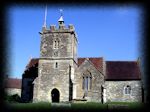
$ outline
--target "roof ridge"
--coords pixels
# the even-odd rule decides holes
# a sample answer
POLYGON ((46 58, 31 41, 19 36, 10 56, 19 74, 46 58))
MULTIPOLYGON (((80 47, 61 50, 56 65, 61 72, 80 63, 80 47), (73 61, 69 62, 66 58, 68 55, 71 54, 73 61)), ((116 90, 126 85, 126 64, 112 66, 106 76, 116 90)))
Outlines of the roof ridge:
POLYGON ((9 77, 5 79, 21 79, 16 77, 17 78, 9 77))
POLYGON ((31 60, 35 59, 33 60, 38 59, 40 58, 32 58, 31 60))
POLYGON ((78 59, 81 58, 104 58, 102 57, 78 57, 78 59))
POLYGON ((118 60, 116 61, 105 61, 108 62, 138 62, 136 61, 128 61, 122 60, 124 61, 119 60, 121 61, 118 60))

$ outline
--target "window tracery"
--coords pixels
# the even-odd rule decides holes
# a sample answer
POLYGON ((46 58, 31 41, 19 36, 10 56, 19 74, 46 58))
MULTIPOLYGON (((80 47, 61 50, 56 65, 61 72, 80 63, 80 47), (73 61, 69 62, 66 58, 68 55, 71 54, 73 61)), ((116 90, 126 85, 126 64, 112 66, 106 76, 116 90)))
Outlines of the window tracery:
POLYGON ((127 85, 124 89, 124 93, 127 95, 131 94, 131 86, 127 85))
POLYGON ((82 84, 82 89, 86 91, 90 90, 92 87, 92 77, 90 72, 89 71, 83 74, 83 78, 81 79, 83 79, 82 84))

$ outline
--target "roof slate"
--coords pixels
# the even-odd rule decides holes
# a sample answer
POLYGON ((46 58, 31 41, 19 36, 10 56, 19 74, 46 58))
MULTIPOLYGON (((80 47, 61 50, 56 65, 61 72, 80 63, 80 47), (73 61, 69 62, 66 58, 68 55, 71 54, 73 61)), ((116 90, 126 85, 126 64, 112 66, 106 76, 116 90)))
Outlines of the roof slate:
MULTIPOLYGON (((105 79, 108 80, 126 80, 139 79, 137 80, 141 79, 141 78, 140 68, 137 61, 106 61, 106 74, 105 79)), ((97 58, 88 58, 98 70, 102 70, 104 69, 103 66, 103 58, 101 57, 97 58)), ((38 60, 40 60, 38 58, 34 58, 33 60, 32 58, 27 66, 27 68, 29 68, 35 66, 35 64, 38 64, 38 60)), ((84 62, 86 58, 78 58, 78 66, 79 66, 84 62)))
POLYGON ((106 79, 109 79, 107 80, 112 79, 110 80, 115 79, 121 79, 119 80, 124 79, 128 79, 126 80, 131 79, 141 79, 140 67, 139 66, 137 61, 106 61, 106 79))
POLYGON ((26 69, 28 69, 36 65, 37 63, 38 65, 39 58, 33 58, 33 60, 32 58, 26 67, 26 69))
MULTIPOLYGON (((103 70, 103 58, 101 57, 97 58, 88 58, 94 65, 98 70, 103 70)), ((78 66, 79 66, 84 62, 86 58, 78 58, 78 66)))
POLYGON ((4 81, 6 81, 5 84, 5 88, 12 88, 21 89, 22 80, 21 79, 13 78, 8 78, 4 81))

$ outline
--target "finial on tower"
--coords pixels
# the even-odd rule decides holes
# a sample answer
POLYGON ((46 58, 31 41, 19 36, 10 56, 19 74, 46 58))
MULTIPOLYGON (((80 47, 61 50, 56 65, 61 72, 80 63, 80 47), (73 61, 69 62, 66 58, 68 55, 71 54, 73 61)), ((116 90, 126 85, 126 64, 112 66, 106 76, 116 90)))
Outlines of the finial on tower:
POLYGON ((47 28, 46 27, 46 23, 47 13, 47 6, 46 4, 45 11, 45 15, 43 27, 47 28))
POLYGON ((63 10, 61 9, 60 8, 60 13, 61 15, 58 21, 60 23, 58 24, 63 24, 64 23, 63 16, 63 12, 62 14, 63 10))

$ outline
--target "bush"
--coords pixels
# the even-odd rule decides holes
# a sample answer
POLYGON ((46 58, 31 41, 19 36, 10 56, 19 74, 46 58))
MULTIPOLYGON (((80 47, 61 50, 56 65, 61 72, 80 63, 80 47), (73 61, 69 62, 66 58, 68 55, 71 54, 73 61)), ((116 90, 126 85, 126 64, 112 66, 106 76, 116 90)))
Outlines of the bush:
POLYGON ((13 110, 17 111, 20 110, 18 111, 24 110, 28 110, 26 111, 31 110, 35 111, 39 110, 37 111, 46 110, 50 110, 51 108, 51 104, 49 103, 40 102, 38 103, 13 103, 9 104, 9 107, 13 110))
POLYGON ((15 95, 5 95, 5 100, 9 102, 13 102, 18 103, 16 102, 20 103, 21 101, 21 99, 19 95, 17 94, 13 94, 15 95))

